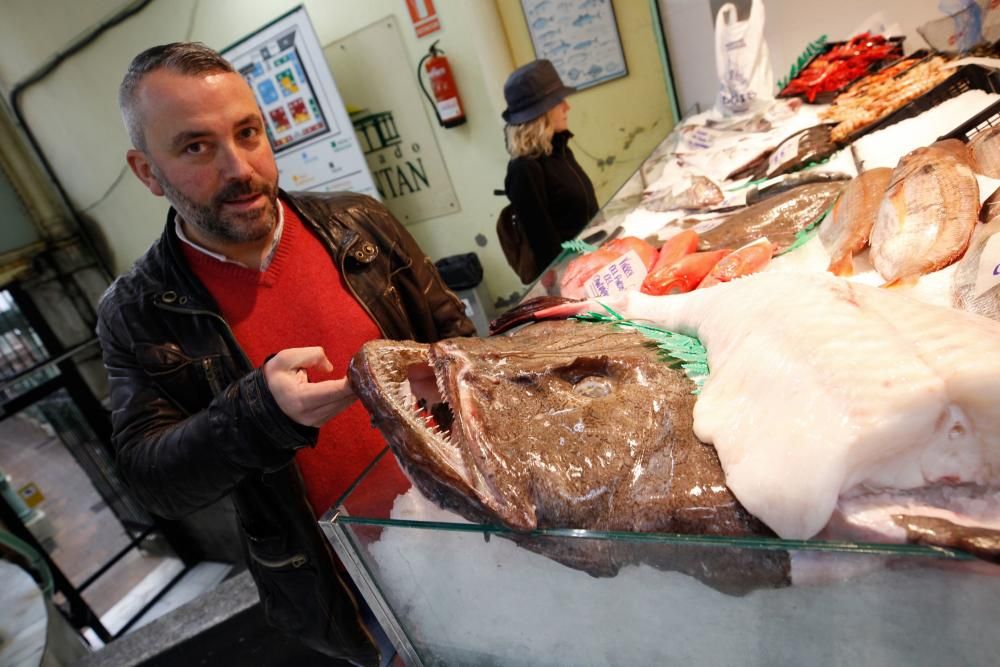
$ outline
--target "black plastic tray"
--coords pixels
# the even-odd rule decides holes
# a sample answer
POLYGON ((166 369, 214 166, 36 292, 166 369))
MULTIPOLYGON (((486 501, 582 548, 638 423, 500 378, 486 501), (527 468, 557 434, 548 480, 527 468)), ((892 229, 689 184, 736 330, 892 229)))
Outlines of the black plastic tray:
POLYGON ((819 105, 832 103, 835 98, 863 77, 876 72, 888 65, 898 61, 904 55, 902 46, 905 36, 890 37, 887 42, 895 43, 900 51, 870 64, 868 69, 860 76, 846 83, 837 90, 818 94, 812 102, 809 101, 807 95, 802 93, 785 93, 786 89, 797 79, 800 74, 809 68, 816 59, 830 52, 833 48, 846 44, 848 40, 832 42, 827 42, 822 51, 814 56, 807 62, 796 76, 775 96, 779 98, 800 98, 806 103, 819 105))
POLYGON ((988 128, 993 127, 1000 126, 1000 100, 999 100, 969 119, 949 133, 941 136, 938 140, 953 139, 959 139, 965 142, 969 142, 975 135, 988 128))
POLYGON ((970 90, 982 90, 989 93, 1000 93, 1000 72, 987 69, 977 65, 964 65, 948 78, 927 92, 883 118, 857 131, 844 140, 842 144, 852 143, 865 135, 885 128, 918 115, 948 100, 970 90))

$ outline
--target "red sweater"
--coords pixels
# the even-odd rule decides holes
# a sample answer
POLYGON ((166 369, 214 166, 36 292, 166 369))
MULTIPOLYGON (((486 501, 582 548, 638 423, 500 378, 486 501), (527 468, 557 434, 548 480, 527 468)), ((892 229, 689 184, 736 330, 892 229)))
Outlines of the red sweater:
MULTIPOLYGON (((354 299, 324 246, 303 224, 289 207, 282 204, 284 212, 284 229, 270 266, 263 272, 217 260, 182 242, 182 247, 192 269, 214 298, 250 361, 258 367, 272 354, 286 348, 322 346, 334 369, 332 373, 309 371, 311 381, 344 377, 351 358, 364 342, 381 337, 378 327, 367 313, 354 299)), ((379 433, 371 427, 369 416, 360 403, 355 404, 321 427, 316 447, 299 450, 296 456, 305 484, 308 498, 317 519, 335 503, 385 445, 379 433)))

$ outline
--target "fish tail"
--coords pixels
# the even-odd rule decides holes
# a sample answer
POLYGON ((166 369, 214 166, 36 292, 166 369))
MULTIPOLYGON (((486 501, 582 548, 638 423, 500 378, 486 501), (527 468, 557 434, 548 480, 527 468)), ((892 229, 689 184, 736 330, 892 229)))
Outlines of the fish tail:
POLYGON ((844 277, 852 276, 854 274, 853 257, 851 253, 844 253, 840 255, 832 258, 827 270, 837 276, 844 277))
POLYGON ((882 288, 891 289, 909 288, 915 286, 918 280, 919 276, 904 276, 898 278, 892 279, 881 285, 882 288))

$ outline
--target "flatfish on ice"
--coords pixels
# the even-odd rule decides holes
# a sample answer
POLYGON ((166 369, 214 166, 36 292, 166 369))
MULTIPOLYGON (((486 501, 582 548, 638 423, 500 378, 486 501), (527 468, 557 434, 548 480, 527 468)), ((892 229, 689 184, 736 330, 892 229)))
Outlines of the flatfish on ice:
POLYGON ((779 254, 795 243, 797 234, 817 221, 833 204, 846 185, 844 181, 806 184, 747 207, 734 213, 713 229, 701 233, 701 250, 715 250, 723 248, 739 248, 765 236, 775 245, 775 253, 779 254))
POLYGON ((883 196, 889 184, 892 172, 890 168, 878 168, 864 172, 850 182, 835 204, 830 215, 822 224, 819 233, 821 241, 832 257, 827 270, 839 276, 853 276, 853 256, 867 246, 870 234, 883 196))
POLYGON ((984 202, 980 217, 984 224, 977 224, 967 251, 961 260, 957 263, 952 285, 953 306, 1000 321, 1000 285, 995 285, 981 294, 976 294, 976 285, 983 253, 988 241, 1000 231, 1000 188, 984 202))
POLYGON ((1000 178, 1000 127, 990 127, 974 135, 969 143, 969 147, 972 152, 976 165, 976 172, 992 178, 1000 178))
POLYGON ((976 224, 979 211, 979 188, 968 151, 960 142, 951 140, 915 150, 902 158, 894 170, 887 190, 881 202, 870 238, 872 264, 886 282, 885 286, 915 281, 921 276, 952 264, 964 254, 976 224))

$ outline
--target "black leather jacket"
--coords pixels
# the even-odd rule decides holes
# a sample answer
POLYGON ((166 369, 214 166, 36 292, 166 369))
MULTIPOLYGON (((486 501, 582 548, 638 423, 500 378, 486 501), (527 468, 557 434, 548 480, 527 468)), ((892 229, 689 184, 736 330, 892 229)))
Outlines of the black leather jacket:
MULTIPOLYGON (((174 229, 174 210, 170 212, 164 234, 130 270, 118 278, 100 300, 97 329, 110 382, 114 446, 121 471, 138 499, 152 512, 168 518, 180 517, 230 493, 239 518, 250 567, 270 621, 326 654, 363 663, 377 662, 377 652, 358 618, 355 602, 337 574, 331 550, 313 518, 293 456, 298 448, 314 445, 319 430, 295 424, 282 413, 268 390, 261 369, 253 368, 208 292, 188 267, 174 229)), ((369 197, 350 193, 281 195, 328 249, 350 290, 379 326, 383 337, 426 342, 475 333, 459 298, 447 289, 431 262, 385 207, 369 197)))

